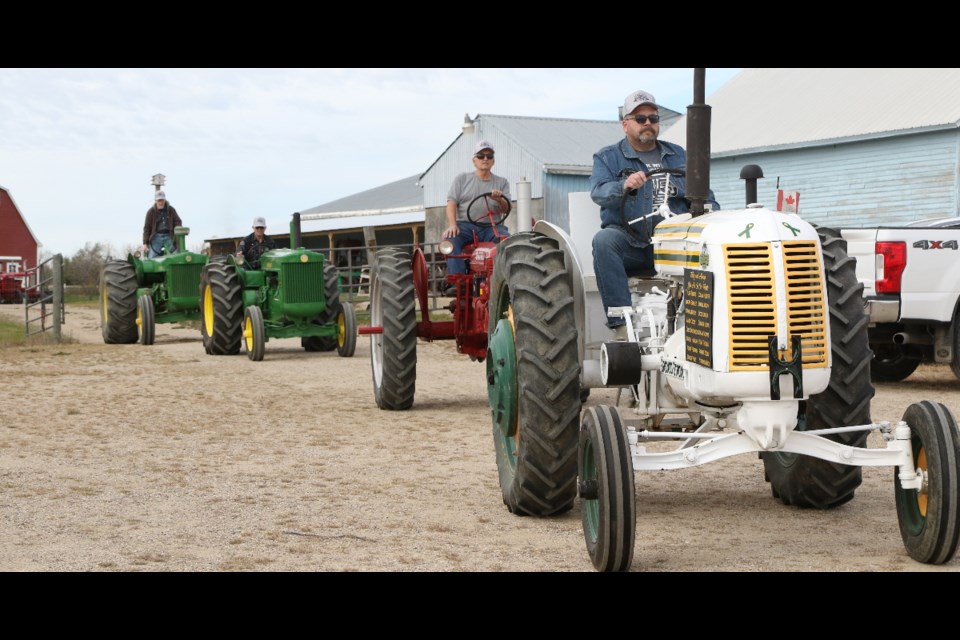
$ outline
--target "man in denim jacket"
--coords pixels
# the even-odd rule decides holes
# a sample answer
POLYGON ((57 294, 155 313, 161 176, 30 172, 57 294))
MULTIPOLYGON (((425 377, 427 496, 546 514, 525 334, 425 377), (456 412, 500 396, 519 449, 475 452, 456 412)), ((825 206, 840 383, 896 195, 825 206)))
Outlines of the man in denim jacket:
MULTIPOLYGON (((665 200, 673 214, 689 212, 689 202, 685 196, 685 178, 673 175, 668 176, 662 173, 648 178, 645 173, 658 168, 684 169, 686 162, 686 151, 678 145, 659 140, 659 109, 651 93, 642 90, 633 92, 626 97, 622 113, 622 124, 626 137, 617 143, 603 148, 594 154, 590 183, 592 200, 601 206, 601 229, 593 239, 594 269, 601 298, 604 308, 632 306, 627 276, 650 274, 654 267, 654 252, 649 240, 655 227, 664 217, 654 214, 665 200), (635 220, 643 216, 649 216, 631 224, 628 231, 625 220, 635 220)), ((623 317, 608 317, 607 324, 618 340, 627 340, 623 317)), ((705 205, 713 210, 721 209, 711 189, 705 205)))

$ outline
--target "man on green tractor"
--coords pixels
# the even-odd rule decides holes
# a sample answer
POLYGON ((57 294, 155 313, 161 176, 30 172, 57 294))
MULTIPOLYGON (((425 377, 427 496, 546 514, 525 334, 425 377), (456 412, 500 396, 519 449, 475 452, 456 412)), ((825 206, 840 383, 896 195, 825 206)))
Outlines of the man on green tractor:
POLYGON ((238 245, 236 255, 237 259, 245 261, 250 268, 255 270, 260 268, 260 258, 262 254, 271 249, 276 248, 274 240, 265 235, 266 223, 264 217, 259 216, 254 218, 253 223, 253 232, 241 240, 238 245))
POLYGON ((174 236, 175 229, 183 225, 182 221, 176 210, 166 199, 164 191, 157 190, 155 194, 155 204, 147 211, 143 232, 141 255, 148 258, 156 258, 176 250, 176 244, 174 236))

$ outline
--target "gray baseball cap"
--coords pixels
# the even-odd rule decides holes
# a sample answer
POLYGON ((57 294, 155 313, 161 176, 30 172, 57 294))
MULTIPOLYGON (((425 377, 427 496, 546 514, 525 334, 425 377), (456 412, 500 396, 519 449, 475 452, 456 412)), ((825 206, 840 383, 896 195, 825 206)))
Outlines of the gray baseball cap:
POLYGON ((482 140, 477 143, 475 147, 475 154, 479 153, 484 150, 488 149, 495 152, 495 150, 490 142, 485 140, 482 140))
POLYGON ((264 217, 255 217, 253 220, 253 227, 266 227, 266 222, 264 217))
POLYGON ((656 103, 653 95, 643 90, 639 90, 631 93, 625 98, 625 100, 621 117, 625 117, 633 112, 634 109, 644 104, 649 104, 658 109, 660 108, 656 103))

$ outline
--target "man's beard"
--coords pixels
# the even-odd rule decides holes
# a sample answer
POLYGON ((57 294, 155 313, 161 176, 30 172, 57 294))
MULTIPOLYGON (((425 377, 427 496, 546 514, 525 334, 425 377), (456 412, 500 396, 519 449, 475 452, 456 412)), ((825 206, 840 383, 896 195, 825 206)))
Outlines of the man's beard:
POLYGON ((640 144, 649 144, 656 141, 657 137, 653 131, 649 130, 645 130, 635 135, 635 141, 640 144))

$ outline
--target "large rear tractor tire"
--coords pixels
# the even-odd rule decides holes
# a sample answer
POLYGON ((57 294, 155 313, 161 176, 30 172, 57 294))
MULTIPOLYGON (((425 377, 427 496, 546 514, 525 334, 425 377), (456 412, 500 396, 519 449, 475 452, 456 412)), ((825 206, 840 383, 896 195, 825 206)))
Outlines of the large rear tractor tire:
POLYGON ((370 315, 371 326, 380 326, 384 331, 380 334, 371 334, 371 364, 375 399, 379 408, 390 410, 405 410, 412 407, 415 393, 417 350, 416 294, 410 255, 395 248, 378 250, 371 280, 370 315))
MULTIPOLYGON (((324 264, 325 296, 325 310, 314 320, 315 324, 324 325, 337 321, 340 306, 339 273, 334 264, 328 261, 324 264)), ((308 336, 301 338, 301 346, 308 352, 332 351, 339 348, 338 339, 333 337, 308 336)))
POLYGON ((226 262, 210 262, 204 267, 201 277, 201 292, 202 320, 204 324, 203 332, 208 336, 206 346, 207 353, 214 355, 235 355, 240 352, 241 340, 243 334, 244 314, 242 298, 242 284, 234 266, 226 262))
MULTIPOLYGON (((212 298, 210 302, 210 309, 208 310, 205 303, 205 286, 202 280, 198 286, 199 290, 199 297, 198 295, 200 318, 200 325, 202 341, 205 351, 208 355, 212 355, 212 342, 207 331, 207 323, 205 319, 207 313, 212 314, 212 298)), ((226 254, 219 254, 210 257, 208 263, 220 262, 225 264, 229 258, 226 254)))
POLYGON ((914 465, 923 481, 920 491, 901 487, 898 469, 894 469, 896 507, 902 539, 910 557, 920 562, 930 564, 943 564, 953 559, 960 541, 960 447, 960 433, 955 417, 945 405, 929 401, 922 401, 908 406, 903 418, 910 428, 914 465))
POLYGON ((509 511, 518 515, 548 516, 565 512, 571 508, 576 497, 577 457, 580 412, 579 361, 571 276, 562 251, 555 240, 541 234, 528 232, 514 235, 501 242, 492 277, 487 366, 488 392, 493 422, 493 434, 502 498, 509 511))
MULTIPOLYGON (((871 424, 870 403, 875 391, 871 383, 870 364, 872 356, 868 341, 868 319, 863 310, 862 294, 863 286, 856 278, 855 259, 847 255, 847 243, 833 230, 820 228, 819 231, 825 268, 831 339, 832 367, 828 388, 800 404, 798 431, 871 424)), ((825 509, 836 507, 850 501, 862 481, 861 467, 840 464, 808 456, 786 453, 765 452, 761 455, 773 495, 785 504, 803 507, 825 509)), ((864 447, 869 431, 857 431, 825 436, 848 446, 864 447)))
POLYGON ((102 336, 105 344, 132 344, 138 341, 137 318, 137 280, 134 266, 127 261, 109 261, 104 264, 101 270, 99 284, 99 295, 102 336))
POLYGON ((155 311, 153 301, 150 295, 140 295, 138 302, 138 309, 136 322, 139 334, 139 341, 141 345, 153 345, 155 340, 155 311))

